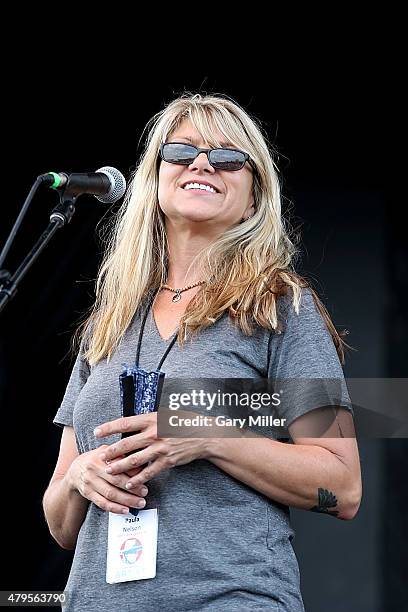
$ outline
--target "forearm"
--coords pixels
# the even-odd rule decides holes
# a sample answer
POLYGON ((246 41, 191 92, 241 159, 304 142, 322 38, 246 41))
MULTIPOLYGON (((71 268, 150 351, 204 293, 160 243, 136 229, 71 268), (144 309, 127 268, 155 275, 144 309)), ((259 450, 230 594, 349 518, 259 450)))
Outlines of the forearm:
POLYGON ((70 482, 68 473, 63 478, 56 480, 50 484, 43 497, 43 507, 46 520, 51 534, 61 547, 67 549, 71 549, 75 548, 77 537, 81 526, 85 518, 89 501, 80 494, 70 482))
POLYGON ((261 437, 246 437, 244 438, 213 438, 208 440, 206 458, 224 471, 272 499, 286 505, 304 509, 328 513, 341 519, 352 519, 357 510, 359 502, 358 483, 353 482, 350 472, 341 460, 333 453, 319 446, 284 443, 261 437), (332 505, 326 503, 328 497, 332 505))

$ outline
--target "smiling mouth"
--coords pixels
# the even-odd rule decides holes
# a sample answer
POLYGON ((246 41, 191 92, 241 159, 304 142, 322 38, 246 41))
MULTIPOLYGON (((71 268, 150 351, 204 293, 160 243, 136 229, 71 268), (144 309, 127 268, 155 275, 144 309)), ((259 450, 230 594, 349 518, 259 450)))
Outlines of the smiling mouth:
POLYGON ((208 182, 204 181, 193 180, 189 180, 184 182, 183 184, 179 185, 184 191, 191 191, 189 190, 197 191, 199 190, 212 193, 219 193, 219 190, 215 186, 208 182))

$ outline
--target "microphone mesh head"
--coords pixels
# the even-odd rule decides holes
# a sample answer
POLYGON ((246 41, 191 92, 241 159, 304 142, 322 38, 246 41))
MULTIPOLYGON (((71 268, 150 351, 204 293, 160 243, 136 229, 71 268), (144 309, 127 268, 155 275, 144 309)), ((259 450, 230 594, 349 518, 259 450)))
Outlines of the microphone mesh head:
POLYGON ((95 196, 98 200, 104 203, 113 203, 119 200, 124 195, 126 188, 126 181, 124 177, 120 171, 113 167, 105 166, 95 171, 99 173, 104 173, 109 179, 111 184, 111 188, 109 192, 102 196, 95 196))

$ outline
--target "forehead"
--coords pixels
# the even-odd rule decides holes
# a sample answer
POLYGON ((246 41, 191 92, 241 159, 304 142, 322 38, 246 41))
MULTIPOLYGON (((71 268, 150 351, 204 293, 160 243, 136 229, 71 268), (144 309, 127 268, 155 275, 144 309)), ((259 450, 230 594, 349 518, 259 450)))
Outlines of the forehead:
MULTIPOLYGON (((179 139, 198 146, 203 144, 207 145, 208 143, 203 138, 200 133, 191 122, 189 119, 183 119, 179 126, 175 128, 168 138, 175 139, 179 139)), ((233 144, 227 137, 214 127, 212 127, 211 134, 213 139, 219 142, 221 146, 233 146, 233 144)))

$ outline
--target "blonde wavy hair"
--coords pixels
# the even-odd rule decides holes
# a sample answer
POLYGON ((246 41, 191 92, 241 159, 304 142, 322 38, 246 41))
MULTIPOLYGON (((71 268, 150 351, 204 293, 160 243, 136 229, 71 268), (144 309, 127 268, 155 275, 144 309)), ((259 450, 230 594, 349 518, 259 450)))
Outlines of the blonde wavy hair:
POLYGON ((344 341, 334 326, 327 311, 308 281, 296 273, 293 266, 298 251, 290 236, 288 225, 281 215, 281 198, 278 171, 273 159, 274 152, 261 125, 232 99, 220 94, 204 95, 185 92, 152 117, 144 130, 149 130, 144 150, 133 174, 122 206, 113 219, 113 229, 107 237, 103 260, 96 281, 96 300, 74 336, 74 347, 81 339, 85 344, 84 357, 91 366, 104 358, 110 359, 140 306, 150 292, 166 282, 168 265, 168 250, 164 215, 158 203, 159 148, 185 118, 189 120, 210 148, 221 146, 214 134, 216 129, 237 148, 248 153, 253 163, 253 189, 255 213, 250 219, 231 227, 197 255, 191 265, 198 264, 206 282, 189 303, 180 321, 177 341, 181 347, 188 337, 213 324, 226 312, 245 335, 252 335, 255 324, 274 332, 279 329, 278 312, 278 298, 291 290, 294 309, 298 314, 302 288, 308 287, 332 337, 342 365, 344 361, 344 341))

